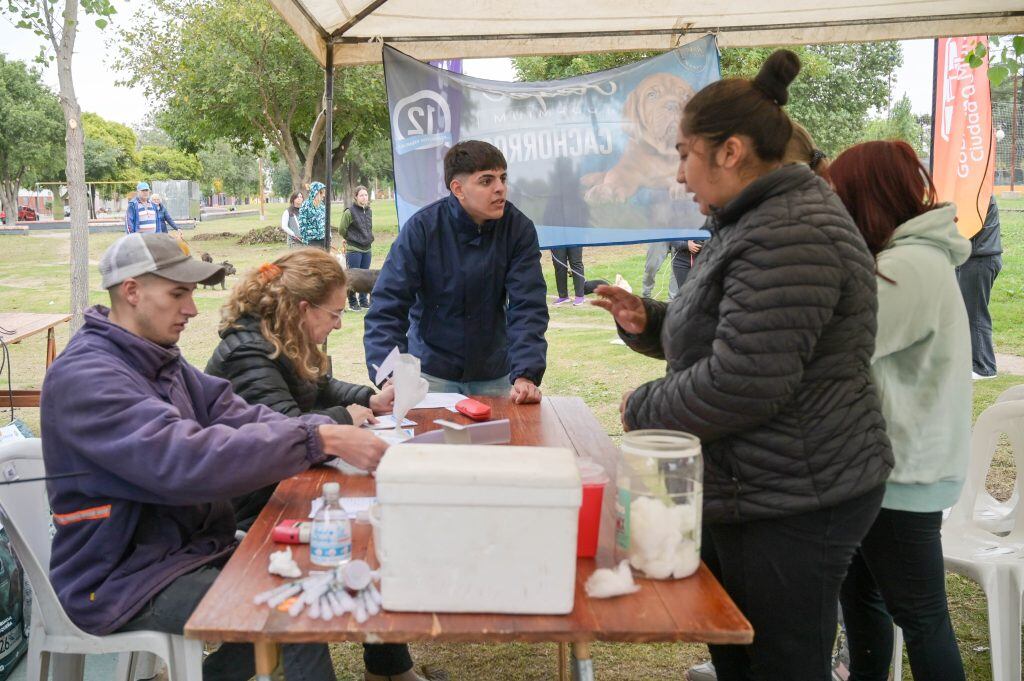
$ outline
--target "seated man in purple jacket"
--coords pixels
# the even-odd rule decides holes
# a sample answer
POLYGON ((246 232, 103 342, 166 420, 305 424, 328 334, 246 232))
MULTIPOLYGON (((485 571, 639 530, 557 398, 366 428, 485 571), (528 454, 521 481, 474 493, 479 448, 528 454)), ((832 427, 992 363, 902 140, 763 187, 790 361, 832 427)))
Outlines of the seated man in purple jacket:
MULTIPOLYGON (((85 471, 85 475, 49 481, 48 488, 55 528, 49 576, 66 612, 81 629, 96 634, 145 629, 178 634, 234 549, 235 523, 230 499, 288 477, 336 455, 365 470, 375 468, 386 446, 369 432, 314 414, 291 419, 261 405, 250 406, 233 392, 228 381, 206 375, 186 362, 176 344, 189 319, 197 314, 192 291, 220 270, 219 266, 197 261, 184 254, 175 240, 164 234, 131 234, 116 241, 101 258, 102 285, 110 293, 111 309, 97 305, 86 312, 85 323, 47 373, 42 392, 41 420, 44 461, 49 474, 85 471)), ((336 679, 326 645, 285 645, 284 667, 288 679, 336 679)), ((255 671, 251 645, 226 643, 204 661, 204 679, 249 679, 255 671)))

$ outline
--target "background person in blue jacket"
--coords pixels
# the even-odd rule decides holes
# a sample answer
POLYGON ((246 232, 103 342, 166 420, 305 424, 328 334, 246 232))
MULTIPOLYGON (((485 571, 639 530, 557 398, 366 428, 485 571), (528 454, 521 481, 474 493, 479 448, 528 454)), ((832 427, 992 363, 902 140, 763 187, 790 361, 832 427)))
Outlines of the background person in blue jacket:
POLYGON ((444 159, 445 180, 451 195, 421 209, 405 225, 391 248, 372 293, 374 301, 365 320, 364 344, 370 377, 394 346, 418 357, 432 391, 495 396, 507 394, 517 403, 538 402, 542 396, 539 387, 546 367, 546 331, 549 320, 538 240, 533 222, 507 201, 507 163, 498 148, 481 141, 464 141, 451 148, 444 159))
POLYGON ((155 204, 150 201, 150 185, 146 182, 138 182, 137 187, 137 194, 129 202, 125 215, 125 228, 127 234, 138 233, 155 233, 157 229, 157 212, 155 204))

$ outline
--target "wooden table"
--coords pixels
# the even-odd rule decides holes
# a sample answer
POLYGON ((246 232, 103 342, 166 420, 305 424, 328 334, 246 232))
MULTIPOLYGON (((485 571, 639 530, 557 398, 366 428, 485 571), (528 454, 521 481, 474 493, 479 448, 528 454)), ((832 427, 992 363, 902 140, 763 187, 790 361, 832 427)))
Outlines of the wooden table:
MULTIPOLYGON (((609 566, 614 562, 614 482, 605 489, 598 558, 578 560, 574 611, 564 616, 399 613, 384 612, 361 625, 349 616, 326 621, 303 616, 293 618, 283 612, 252 604, 253 595, 281 584, 283 579, 268 574, 269 553, 280 548, 270 538, 272 528, 282 520, 307 517, 311 499, 319 495, 324 481, 340 481, 344 496, 373 496, 373 478, 344 476, 332 467, 317 467, 281 483, 274 495, 186 625, 186 637, 219 642, 254 642, 258 675, 270 675, 278 659, 277 646, 282 643, 355 641, 360 642, 555 642, 573 644, 574 679, 594 678, 588 643, 595 641, 642 642, 690 641, 729 644, 748 644, 754 639, 751 626, 703 563, 693 577, 674 581, 640 580, 640 592, 615 599, 590 599, 584 591, 584 583, 598 565, 609 566)), ((477 398, 492 405, 493 419, 510 418, 514 445, 563 446, 603 464, 614 480, 618 451, 581 399, 552 397, 536 405, 514 405, 505 398, 477 398)), ((417 422, 416 433, 437 429, 436 417, 468 423, 466 417, 443 410, 415 410, 408 417, 417 422)), ((353 555, 375 564, 369 525, 353 523, 353 555)), ((301 569, 310 570, 307 544, 291 549, 301 569)))
MULTIPOLYGON (((47 331, 47 341, 45 365, 48 369, 57 355, 54 326, 70 321, 71 314, 49 314, 8 312, 0 314, 0 338, 7 344, 16 344, 27 338, 43 331, 47 331)), ((38 407, 40 403, 40 390, 14 390, 9 392, 8 404, 13 400, 13 407, 38 407)))

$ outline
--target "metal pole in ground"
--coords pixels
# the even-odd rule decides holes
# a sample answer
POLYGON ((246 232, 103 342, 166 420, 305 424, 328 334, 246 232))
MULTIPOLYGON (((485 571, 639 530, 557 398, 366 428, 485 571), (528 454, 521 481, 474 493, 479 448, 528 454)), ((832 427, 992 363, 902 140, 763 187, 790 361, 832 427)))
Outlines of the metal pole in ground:
POLYGON ((331 231, 332 227, 331 218, 332 185, 333 165, 333 84, 334 70, 333 55, 334 47, 332 42, 326 43, 325 90, 325 113, 326 117, 325 144, 325 174, 324 183, 326 187, 325 194, 325 238, 324 247, 329 253, 331 246, 331 231))

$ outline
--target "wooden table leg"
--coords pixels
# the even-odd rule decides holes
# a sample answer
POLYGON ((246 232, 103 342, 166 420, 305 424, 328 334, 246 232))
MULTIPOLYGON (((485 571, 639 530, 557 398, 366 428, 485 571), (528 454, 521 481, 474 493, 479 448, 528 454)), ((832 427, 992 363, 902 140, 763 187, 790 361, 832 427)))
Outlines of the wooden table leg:
POLYGON ((47 369, 55 359, 56 353, 55 331, 52 327, 47 332, 46 364, 47 369))
POLYGON ((571 646, 572 681, 594 681, 594 672, 593 665, 590 655, 589 643, 583 642, 573 642, 571 646))
POLYGON ((558 667, 558 677, 559 681, 567 681, 566 674, 566 669, 568 661, 568 644, 563 642, 558 644, 558 657, 557 661, 558 667))
POLYGON ((277 644, 272 642, 263 641, 254 643, 256 677, 256 681, 271 681, 271 677, 278 664, 279 652, 279 648, 277 644))

